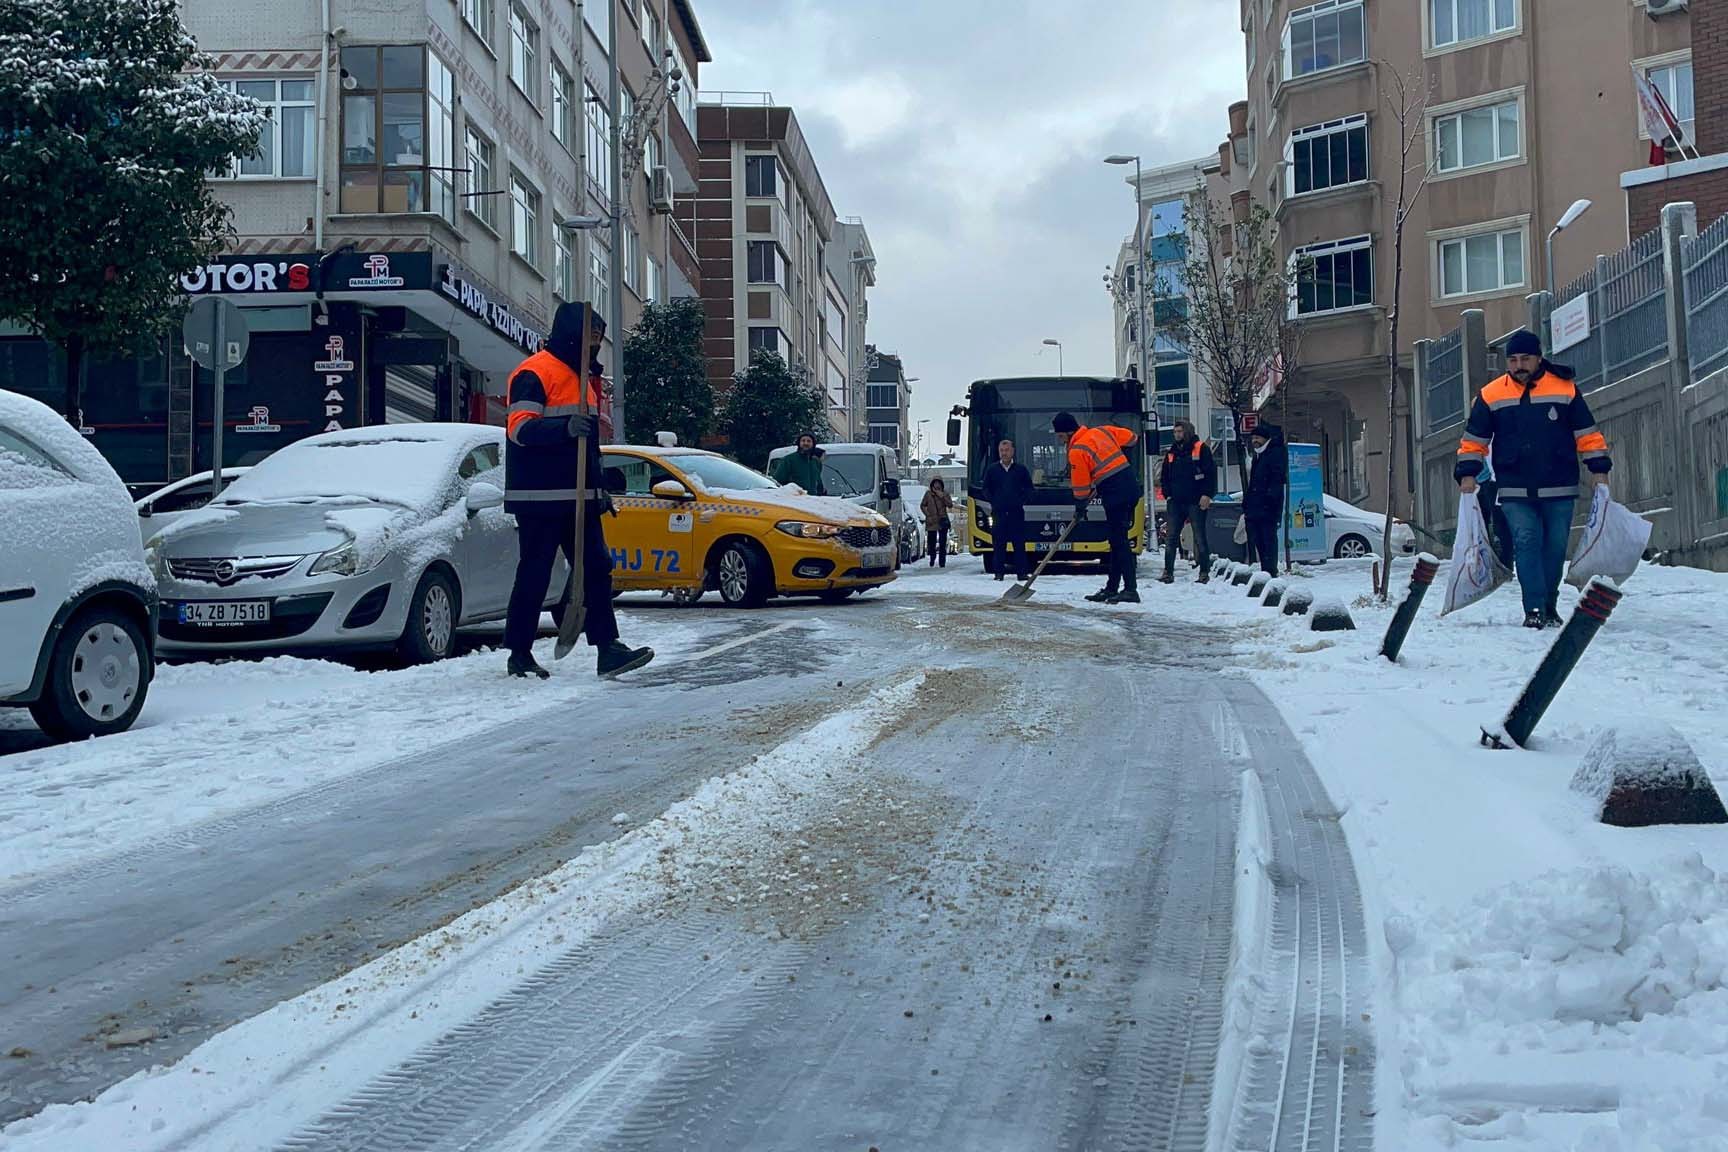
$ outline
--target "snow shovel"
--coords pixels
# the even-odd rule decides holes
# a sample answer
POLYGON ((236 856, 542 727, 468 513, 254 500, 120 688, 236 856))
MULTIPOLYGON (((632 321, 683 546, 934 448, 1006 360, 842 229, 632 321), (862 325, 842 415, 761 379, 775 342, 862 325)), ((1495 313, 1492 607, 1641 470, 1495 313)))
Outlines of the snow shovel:
MULTIPOLYGON (((576 484, 578 495, 575 506, 575 546, 570 560, 571 568, 564 611, 554 652, 555 659, 564 659, 576 645, 585 625, 585 568, 586 546, 585 533, 588 513, 589 459, 589 437, 577 437, 578 456, 576 484)), ((592 308, 585 305, 583 312, 580 355, 583 361, 578 373, 582 382, 582 402, 579 408, 579 415, 589 415, 587 364, 590 343, 592 308)))
POLYGON ((1022 603, 1033 597, 1033 585, 1068 539, 1074 528, 1080 522, 1077 515, 1063 531, 1056 542, 1040 561, 1029 578, 1022 583, 1017 583, 1007 590, 999 600, 1004 603, 1022 603))

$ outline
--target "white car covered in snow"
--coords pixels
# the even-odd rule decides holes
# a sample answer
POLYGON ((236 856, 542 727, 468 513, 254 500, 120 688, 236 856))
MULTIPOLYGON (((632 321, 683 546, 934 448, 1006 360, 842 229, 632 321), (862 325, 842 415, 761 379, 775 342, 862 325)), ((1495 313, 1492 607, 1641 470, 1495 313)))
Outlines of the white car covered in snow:
MULTIPOLYGON (((450 656, 458 627, 504 618, 518 556, 516 522, 503 510, 503 429, 484 425, 427 423, 361 428, 318 435, 285 447, 251 469, 203 509, 188 513, 150 538, 145 554, 161 588, 160 650, 168 656, 340 649, 391 649, 418 663, 450 656)), ((547 607, 563 595, 564 577, 555 571, 547 607)))
POLYGON ((37 401, 0 389, 0 637, 0 706, 28 706, 41 729, 58 738, 83 738, 123 731, 134 722, 145 701, 153 670, 156 586, 142 556, 133 502, 113 468, 65 419, 37 401))
MULTIPOLYGON (((163 486, 138 499, 135 504, 141 537, 145 541, 179 518, 208 504, 212 495, 212 471, 207 470, 163 486)), ((236 466, 223 469, 224 487, 246 474, 249 468, 236 466)))

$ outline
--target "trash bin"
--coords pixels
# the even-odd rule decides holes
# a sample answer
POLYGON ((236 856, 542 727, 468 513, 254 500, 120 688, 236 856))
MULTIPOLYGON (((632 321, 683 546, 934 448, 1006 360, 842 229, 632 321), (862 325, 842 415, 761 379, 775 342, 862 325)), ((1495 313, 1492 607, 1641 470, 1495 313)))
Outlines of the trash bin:
POLYGON ((1212 555, 1240 562, 1246 562, 1248 550, 1246 545, 1236 543, 1235 538, 1236 529, 1242 515, 1241 504, 1214 501, 1208 513, 1207 535, 1212 555))

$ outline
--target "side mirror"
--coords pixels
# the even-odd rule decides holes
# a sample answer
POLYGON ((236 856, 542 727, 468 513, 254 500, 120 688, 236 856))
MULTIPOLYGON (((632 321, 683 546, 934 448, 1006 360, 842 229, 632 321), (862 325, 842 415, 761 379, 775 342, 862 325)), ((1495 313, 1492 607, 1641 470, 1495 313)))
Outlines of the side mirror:
POLYGON ((958 447, 961 442, 961 420, 957 417, 950 417, 947 422, 946 440, 949 447, 958 447))
POLYGON ((148 518, 154 515, 154 510, 153 503, 147 503, 139 507, 138 514, 141 518, 148 518))
POLYGON ((887 479, 882 482, 880 493, 882 499, 891 501, 901 499, 901 488, 898 479, 887 479))
POLYGON ((652 486, 651 493, 656 499, 679 501, 687 501, 694 498, 690 490, 682 483, 676 480, 662 480, 652 486))
POLYGON ((465 500, 466 508, 471 517, 487 509, 502 507, 505 501, 505 496, 502 490, 490 482, 477 481, 471 485, 465 500))

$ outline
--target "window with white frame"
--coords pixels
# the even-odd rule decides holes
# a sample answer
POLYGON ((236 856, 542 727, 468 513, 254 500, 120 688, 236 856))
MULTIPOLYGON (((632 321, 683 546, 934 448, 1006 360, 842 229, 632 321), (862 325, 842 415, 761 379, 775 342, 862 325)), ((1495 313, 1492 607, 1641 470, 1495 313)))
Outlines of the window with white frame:
POLYGON ((866 407, 876 409, 897 409, 899 405, 899 386, 895 383, 866 383, 866 407))
POLYGON ((1284 79, 1290 79, 1363 62, 1366 58, 1366 34, 1362 0, 1325 0, 1317 4, 1293 11, 1286 22, 1283 40, 1284 79))
POLYGON ((1446 298, 1480 294, 1522 288, 1527 282, 1525 266, 1525 229, 1520 227, 1436 241, 1439 297, 1446 298))
POLYGON ((498 227, 497 190, 495 185, 496 159, 495 144, 478 133, 471 124, 466 130, 465 141, 468 175, 465 197, 469 211, 495 232, 498 227))
POLYGON ((655 6, 655 0, 641 0, 639 9, 640 13, 639 27, 643 43, 649 54, 650 60, 657 64, 660 62, 660 48, 661 34, 659 14, 655 6))
POLYGON ((1364 235, 1297 248, 1291 257, 1298 267, 1297 290, 1293 306, 1295 315, 1308 316, 1366 306, 1373 302, 1372 237, 1364 235))
POLYGON ((1521 156, 1521 107, 1517 98, 1501 103, 1435 116, 1432 123, 1435 170, 1443 174, 1515 159, 1521 156))
POLYGON ((554 258, 553 281, 554 291, 559 298, 566 301, 578 301, 577 260, 576 248, 577 244, 575 232, 554 225, 554 258))
POLYGON ((455 151, 456 100, 454 74, 436 53, 427 51, 428 151, 429 209, 451 223, 455 223, 456 195, 456 170, 459 166, 455 151))
POLYGON ((698 97, 695 73, 691 69, 676 36, 671 36, 667 44, 673 55, 672 63, 682 76, 678 92, 674 101, 680 116, 693 136, 696 131, 696 110, 698 97))
POLYGON ((531 101, 538 102, 538 65, 540 30, 522 3, 511 3, 509 15, 510 37, 510 54, 509 69, 511 79, 531 101))
POLYGON ((1677 119, 1689 128, 1695 118, 1695 109, 1692 62, 1687 59, 1652 66, 1646 69, 1646 76, 1651 84, 1662 96, 1677 119))
POLYGON ((646 258, 645 264, 646 276, 646 300, 657 303, 663 300, 663 276, 660 265, 656 259, 651 255, 646 258))
POLYGON ((589 266, 588 299, 602 318, 610 315, 610 251, 598 242, 598 237, 592 237, 589 246, 589 266))
POLYGON ((781 336, 779 329, 773 327, 753 326, 748 329, 747 336, 748 349, 752 354, 760 352, 780 352, 781 336))
POLYGON ((555 138, 567 148, 573 148, 576 111, 576 88, 573 76, 554 58, 551 63, 551 130, 555 138))
POLYGON ((311 178, 314 174, 315 109, 314 82, 309 78, 226 80, 221 83, 224 88, 254 99, 265 105, 268 119, 263 128, 257 151, 239 161, 226 175, 238 178, 311 178))
POLYGON ((510 185, 512 218, 511 239, 512 251, 532 265, 538 266, 540 253, 539 236, 541 213, 541 195, 519 172, 512 171, 510 185))
POLYGON ((1368 178, 1368 125, 1366 113, 1297 129, 1292 132, 1287 149, 1286 195, 1295 196, 1365 182, 1368 178))
POLYGON ((1482 39, 1515 29, 1517 21, 1517 0, 1428 0, 1432 47, 1442 48, 1482 39))
POLYGON ((607 53, 614 0, 586 0, 582 7, 585 20, 597 39, 600 51, 603 56, 607 53))
POLYGON ((461 6, 465 22, 489 45, 493 42, 494 0, 462 0, 461 6))
POLYGON ((611 116, 607 105, 593 86, 585 83, 586 101, 586 170, 588 178, 597 185, 603 196, 609 199, 611 195, 611 116))
POLYGON ((624 252, 624 262, 621 275, 625 286, 640 295, 641 291, 641 281, 638 269, 641 261, 641 246, 640 237, 635 227, 627 224, 623 230, 624 252))

